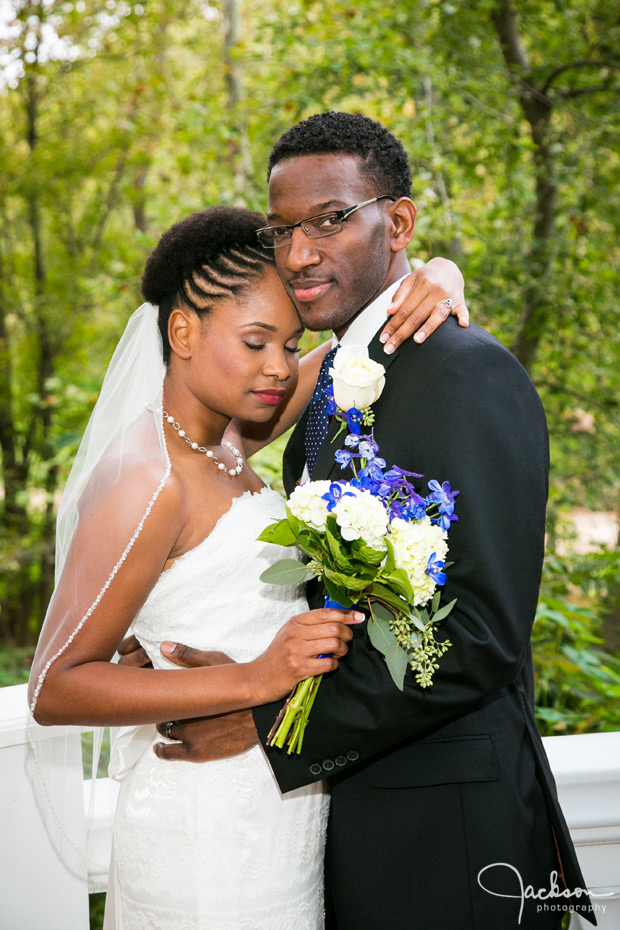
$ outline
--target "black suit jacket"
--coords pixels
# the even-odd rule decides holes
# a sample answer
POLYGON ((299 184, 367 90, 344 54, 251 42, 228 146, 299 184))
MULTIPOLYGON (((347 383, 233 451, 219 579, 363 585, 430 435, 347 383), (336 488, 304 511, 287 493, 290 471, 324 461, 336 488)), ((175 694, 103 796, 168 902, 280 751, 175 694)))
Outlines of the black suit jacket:
MULTIPOLYGON (((375 435, 388 466, 395 464, 426 476, 417 483, 424 494, 426 479, 448 480, 460 493, 456 503, 459 522, 450 529, 448 581, 442 598, 458 600, 443 629, 453 645, 442 658, 431 689, 421 690, 408 672, 403 693, 392 682, 382 656, 370 645, 365 628, 356 628, 349 654, 321 684, 299 758, 269 748, 269 760, 283 792, 326 776, 331 780, 332 802, 326 859, 327 881, 338 930, 516 930, 520 903, 519 873, 525 886, 550 889, 550 871, 557 870, 568 889, 585 888, 535 721, 530 636, 538 595, 544 544, 548 465, 548 441, 544 412, 535 389, 521 365, 495 338, 474 325, 463 331, 451 318, 421 347, 409 341, 389 358, 375 336, 369 354, 387 367, 385 389, 375 405, 375 435)), ((526 930, 559 927, 561 897, 546 902, 526 900, 520 926, 526 930)), ((284 480, 290 492, 304 465, 304 415, 285 452, 284 480)), ((312 477, 337 479, 341 473, 333 458, 339 443, 324 442, 312 477)), ((279 707, 270 705, 254 710, 258 731, 264 743, 279 707)), ((570 901, 594 922, 585 896, 570 901)), ((317 590, 310 597, 312 607, 323 603, 317 590)))

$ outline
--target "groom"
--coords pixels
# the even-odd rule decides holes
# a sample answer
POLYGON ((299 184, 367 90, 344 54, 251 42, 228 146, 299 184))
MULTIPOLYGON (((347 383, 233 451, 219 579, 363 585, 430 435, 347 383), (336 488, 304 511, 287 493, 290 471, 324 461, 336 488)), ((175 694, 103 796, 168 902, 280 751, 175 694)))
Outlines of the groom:
MULTIPOLYGON (((548 462, 546 423, 538 396, 522 367, 495 339, 475 325, 463 331, 450 319, 421 347, 407 342, 387 358, 378 339, 393 292, 409 270, 405 251, 414 234, 416 209, 411 200, 409 164, 401 144, 380 125, 359 115, 326 112, 293 127, 275 145, 269 164, 269 226, 277 226, 275 257, 281 277, 307 329, 333 330, 340 344, 368 345, 370 356, 386 366, 386 386, 374 407, 376 439, 387 462, 459 488, 458 521, 450 530, 450 566, 444 599, 458 601, 442 630, 453 645, 441 660, 432 687, 422 691, 408 674, 403 693, 394 686, 382 656, 370 646, 365 630, 356 630, 348 656, 321 684, 299 758, 266 750, 277 781, 284 792, 326 777, 330 781, 332 801, 326 856, 329 930, 559 930, 562 910, 569 904, 593 922, 587 897, 578 897, 584 883, 557 799, 554 782, 534 720, 530 634, 536 606, 543 553, 548 462), (326 222, 303 222, 327 211, 337 215, 326 222), (346 219, 339 211, 359 205, 346 219)), ((263 744, 280 707, 271 705, 246 713, 203 724, 225 729, 224 746, 215 741, 202 759, 238 752, 258 736, 263 744)), ((285 452, 284 477, 288 493, 308 470, 305 411, 285 452)), ((313 479, 339 478, 333 422, 310 470, 313 479)), ((311 607, 320 603, 318 590, 311 595, 311 607)))

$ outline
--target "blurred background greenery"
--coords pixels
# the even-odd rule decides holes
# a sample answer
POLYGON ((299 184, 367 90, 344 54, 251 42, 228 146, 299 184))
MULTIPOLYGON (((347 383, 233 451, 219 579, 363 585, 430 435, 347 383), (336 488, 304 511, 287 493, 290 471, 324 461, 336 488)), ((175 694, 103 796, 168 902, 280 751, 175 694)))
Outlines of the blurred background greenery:
MULTIPOLYGON (((547 554, 535 639, 539 723, 544 733, 580 732, 620 727, 620 551, 614 517, 620 509, 620 331, 614 284, 618 269, 618 93, 620 82, 620 13, 604 0, 478 0, 474 2, 351 0, 156 0, 144 5, 123 0, 0 0, 0 441, 1 449, 0 686, 24 680, 53 581, 54 521, 59 495, 115 342, 140 299, 139 280, 145 258, 165 228, 192 212, 219 201, 266 208, 265 164, 272 143, 292 123, 324 108, 359 111, 382 121, 402 140, 411 159, 419 218, 411 259, 450 256, 464 271, 472 317, 510 346, 529 371, 544 401, 550 424, 553 466, 547 554), (605 515, 608 540, 590 545, 575 529, 574 512, 605 515)), ((282 443, 260 455, 257 468, 271 484, 279 483, 282 443)))

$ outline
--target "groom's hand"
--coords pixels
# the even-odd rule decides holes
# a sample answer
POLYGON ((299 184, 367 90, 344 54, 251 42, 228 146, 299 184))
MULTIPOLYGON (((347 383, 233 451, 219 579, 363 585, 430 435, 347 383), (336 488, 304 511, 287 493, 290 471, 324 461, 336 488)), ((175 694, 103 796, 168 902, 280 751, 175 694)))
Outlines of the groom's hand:
POLYGON ((119 656, 118 664, 126 667, 139 668, 152 668, 152 664, 147 653, 141 645, 139 641, 133 634, 122 640, 117 649, 119 656))
MULTIPOLYGON (((231 757, 245 752, 259 742, 251 710, 244 710, 225 714, 174 722, 168 731, 175 743, 157 743, 154 748, 156 755, 163 760, 179 760, 200 763, 231 757)), ((206 652, 176 643, 163 643, 161 647, 162 655, 179 666, 188 668, 213 666, 234 662, 231 658, 220 652, 206 652)), ((167 723, 159 723, 156 728, 162 736, 166 736, 167 723)))

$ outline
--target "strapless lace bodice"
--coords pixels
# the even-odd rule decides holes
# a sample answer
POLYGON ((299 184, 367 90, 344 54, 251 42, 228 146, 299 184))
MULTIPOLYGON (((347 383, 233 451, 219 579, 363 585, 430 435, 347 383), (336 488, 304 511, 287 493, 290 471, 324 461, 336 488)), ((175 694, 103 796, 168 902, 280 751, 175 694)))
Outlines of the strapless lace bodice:
MULTIPOLYGON (((329 801, 320 782, 282 796, 260 745, 234 757, 202 764, 161 760, 151 751, 154 742, 163 740, 153 728, 138 727, 123 731, 113 752, 111 774, 124 777, 116 817, 105 930, 291 930, 319 930, 323 927, 322 864, 329 801)), ((161 575, 131 627, 148 652, 156 668, 175 668, 160 654, 160 643, 169 639, 206 650, 223 651, 236 661, 249 661, 261 653, 290 616, 308 609, 301 588, 272 586, 259 581, 265 568, 285 555, 282 548, 256 541, 265 526, 284 515, 284 501, 276 492, 266 489, 237 498, 207 539, 182 556, 161 575)))
POLYGON ((289 556, 281 547, 258 542, 257 537, 268 524, 285 516, 284 500, 277 492, 265 487, 260 493, 247 492, 234 500, 229 511, 222 516, 209 536, 194 548, 177 559, 170 569, 162 574, 132 625, 132 631, 143 644, 156 668, 177 668, 161 655, 159 648, 162 641, 171 640, 202 649, 223 651, 236 661, 249 661, 263 652, 279 628, 293 615, 308 609, 302 588, 267 585, 260 581, 260 575, 273 561, 289 556))

